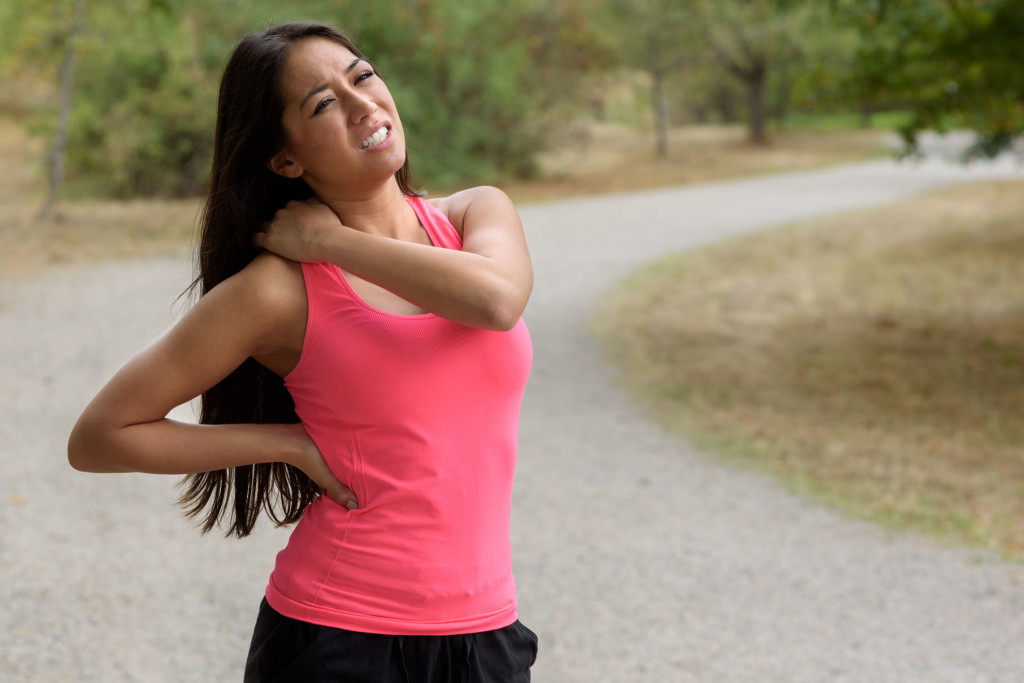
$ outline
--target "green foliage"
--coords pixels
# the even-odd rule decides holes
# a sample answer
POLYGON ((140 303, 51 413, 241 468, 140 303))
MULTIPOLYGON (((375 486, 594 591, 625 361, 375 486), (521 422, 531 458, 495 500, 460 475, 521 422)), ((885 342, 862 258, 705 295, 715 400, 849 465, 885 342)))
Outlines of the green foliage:
POLYGON ((211 73, 212 64, 203 61, 204 48, 192 18, 161 10, 140 15, 133 23, 131 32, 122 32, 111 16, 111 23, 93 27, 83 48, 83 68, 78 69, 77 101, 73 111, 68 166, 86 180, 86 188, 117 196, 180 196, 201 192, 212 149, 213 122, 216 103, 216 83, 211 73))
POLYGON ((700 27, 694 20, 694 0, 611 0, 607 6, 591 10, 604 19, 604 29, 611 41, 619 47, 621 59, 628 65, 642 69, 656 68, 668 72, 693 63, 695 57, 703 48, 699 35, 700 27))
POLYGON ((860 41, 859 35, 856 29, 836 20, 818 5, 814 16, 800 36, 800 54, 789 94, 792 108, 799 111, 822 112, 848 111, 865 112, 863 102, 850 96, 849 76, 860 41))
POLYGON ((873 115, 866 121, 862 114, 843 111, 828 113, 795 112, 788 117, 786 124, 788 129, 818 132, 828 132, 845 131, 868 128, 876 130, 896 130, 906 125, 911 120, 912 116, 909 112, 895 110, 877 113, 873 115))
MULTIPOLYGON (((41 107, 40 96, 55 94, 57 87, 57 75, 63 46, 70 28, 74 0, 3 0, 0 4, 0 84, 0 106, 5 114, 19 120, 31 120, 41 107)), ((48 119, 44 125, 37 124, 33 127, 37 132, 52 129, 52 123, 48 119)))
POLYGON ((945 130, 953 126, 972 128, 982 135, 975 152, 994 155, 1024 131, 1024 72, 1020 67, 1020 47, 1024 31, 1024 4, 1016 0, 873 0, 848 0, 837 3, 839 15, 861 28, 861 38, 853 83, 858 97, 906 106, 914 115, 900 130, 912 150, 918 134, 925 129, 945 130))
MULTIPOLYGON (((610 62, 576 1, 499 0, 399 0, 367 3, 298 0, 283 8, 269 0, 202 0, 185 4, 158 0, 112 0, 88 3, 85 32, 76 48, 77 59, 68 169, 80 192, 115 196, 195 194, 202 189, 208 169, 220 72, 233 43, 248 31, 290 19, 313 18, 331 23, 350 34, 381 70, 396 99, 407 132, 415 183, 439 188, 532 175, 535 155, 544 144, 552 120, 583 96, 578 86, 584 73, 610 62)), ((0 73, 40 73, 55 81, 57 47, 61 45, 69 0, 8 0, 0 12, 0 38, 9 38, 0 49, 0 73), (27 29, 16 34, 11 29, 15 18, 27 29)), ((37 130, 50 126, 51 115, 41 118, 37 130)))
POLYGON ((58 0, 5 0, 0 5, 0 71, 5 79, 32 64, 47 65, 56 63, 57 55, 54 48, 62 38, 70 20, 72 3, 58 0))

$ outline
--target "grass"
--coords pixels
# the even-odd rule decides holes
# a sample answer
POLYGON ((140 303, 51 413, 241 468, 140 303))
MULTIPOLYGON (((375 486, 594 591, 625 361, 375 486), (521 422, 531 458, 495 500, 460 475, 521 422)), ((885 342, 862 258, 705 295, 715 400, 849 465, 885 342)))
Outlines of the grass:
POLYGON ((983 546, 1020 562, 1024 557, 1024 291, 1024 185, 1019 181, 960 188, 878 209, 807 222, 672 257, 632 276, 607 300, 594 325, 628 383, 664 424, 738 464, 781 477, 788 485, 855 515, 895 528, 923 532, 945 541, 983 546))
MULTIPOLYGON (((865 125, 861 114, 853 112, 845 112, 810 114, 795 112, 787 117, 787 127, 797 130, 826 132, 831 131, 851 131, 860 129, 865 125)), ((911 116, 910 112, 898 111, 886 111, 873 114, 868 121, 868 128, 875 130, 894 131, 910 122, 911 116)))
POLYGON ((163 253, 187 253, 193 233, 194 220, 200 206, 196 199, 180 200, 86 201, 63 203, 53 220, 42 221, 38 219, 39 204, 8 205, 0 208, 0 239, 5 246, 0 261, 0 272, 6 275, 18 275, 54 265, 110 260, 163 253))

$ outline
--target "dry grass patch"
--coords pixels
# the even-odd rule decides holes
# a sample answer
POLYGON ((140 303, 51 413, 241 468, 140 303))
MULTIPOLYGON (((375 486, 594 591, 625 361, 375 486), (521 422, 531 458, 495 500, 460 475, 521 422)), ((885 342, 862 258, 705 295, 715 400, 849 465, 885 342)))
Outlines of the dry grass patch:
POLYGON ((779 475, 792 485, 855 514, 899 528, 925 531, 943 539, 981 545, 1018 560, 1024 559, 1024 288, 1024 183, 1008 182, 961 188, 879 209, 848 214, 733 240, 700 251, 672 257, 632 277, 609 298, 595 325, 630 383, 666 425, 750 467, 779 475))
POLYGON ((186 253, 192 236, 199 205, 198 199, 181 200, 85 201, 63 202, 54 217, 44 222, 38 218, 39 203, 17 203, 0 206, 0 239, 4 245, 0 260, 0 273, 5 276, 24 274, 50 265, 99 261, 160 253, 186 253))
POLYGON ((617 192, 686 184, 788 170, 803 169, 863 160, 891 153, 886 134, 876 130, 827 132, 789 131, 776 134, 769 145, 759 146, 748 143, 746 130, 740 126, 689 126, 671 130, 668 158, 658 159, 655 154, 653 133, 613 124, 592 124, 565 132, 562 143, 539 156, 543 181, 509 185, 507 189, 516 201, 544 201, 569 196, 617 192))

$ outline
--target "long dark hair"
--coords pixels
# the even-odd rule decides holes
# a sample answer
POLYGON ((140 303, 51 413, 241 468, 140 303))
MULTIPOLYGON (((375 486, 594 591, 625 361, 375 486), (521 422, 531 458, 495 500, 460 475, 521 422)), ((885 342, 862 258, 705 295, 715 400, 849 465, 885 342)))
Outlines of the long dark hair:
MULTIPOLYGON (((268 162, 286 143, 282 120, 284 100, 279 78, 297 41, 319 37, 337 42, 358 57, 365 57, 347 36, 327 25, 307 22, 290 22, 246 35, 235 48, 226 65, 220 85, 210 186, 200 219, 197 258, 198 273, 189 290, 199 288, 203 295, 250 263, 259 251, 252 243, 252 235, 289 200, 310 198, 313 192, 302 179, 287 179, 269 171, 268 162)), ((297 522, 306 506, 320 494, 320 488, 298 468, 282 463, 265 463, 187 475, 180 484, 185 488, 179 501, 188 517, 201 517, 201 530, 208 533, 231 508, 229 535, 248 536, 262 510, 279 526, 297 522)), ((298 422, 294 404, 281 378, 249 358, 225 379, 202 395, 201 424, 298 422)), ((395 176, 402 191, 408 195, 417 194, 410 188, 408 159, 395 176)))

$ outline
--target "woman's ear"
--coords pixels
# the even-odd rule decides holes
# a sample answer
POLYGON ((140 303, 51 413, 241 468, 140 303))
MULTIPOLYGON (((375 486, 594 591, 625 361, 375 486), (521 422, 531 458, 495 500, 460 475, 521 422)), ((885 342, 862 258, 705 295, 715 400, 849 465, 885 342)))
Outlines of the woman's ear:
POLYGON ((304 169, 294 160, 290 156, 286 149, 281 149, 268 163, 268 168, 275 173, 286 178, 299 178, 303 173, 304 169))

